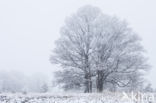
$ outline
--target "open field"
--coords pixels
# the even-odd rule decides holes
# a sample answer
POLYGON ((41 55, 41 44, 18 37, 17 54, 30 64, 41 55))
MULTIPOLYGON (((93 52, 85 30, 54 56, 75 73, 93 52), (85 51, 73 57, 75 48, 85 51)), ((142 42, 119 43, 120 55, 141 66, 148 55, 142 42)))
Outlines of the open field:
MULTIPOLYGON (((123 96, 125 96, 121 93, 108 93, 96 94, 98 93, 86 94, 81 93, 75 94, 77 93, 73 94, 67 93, 69 94, 25 94, 27 95, 19 94, 0 94, 0 103, 156 103, 155 99, 153 102, 153 100, 149 101, 145 100, 141 102, 139 101, 140 102, 132 101, 127 99, 123 99, 123 96)), ((155 97, 155 94, 152 95, 155 97)))

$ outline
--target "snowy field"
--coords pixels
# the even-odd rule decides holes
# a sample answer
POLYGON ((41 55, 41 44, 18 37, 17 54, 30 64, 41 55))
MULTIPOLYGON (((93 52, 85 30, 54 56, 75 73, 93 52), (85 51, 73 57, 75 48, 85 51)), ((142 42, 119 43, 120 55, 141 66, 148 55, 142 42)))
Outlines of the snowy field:
POLYGON ((25 95, 19 94, 0 94, 0 103, 156 103, 156 101, 151 101, 153 102, 148 101, 138 102, 127 100, 123 100, 123 95, 120 93, 110 93, 96 94, 92 93, 94 94, 83 94, 77 93, 79 94, 29 94, 25 95))

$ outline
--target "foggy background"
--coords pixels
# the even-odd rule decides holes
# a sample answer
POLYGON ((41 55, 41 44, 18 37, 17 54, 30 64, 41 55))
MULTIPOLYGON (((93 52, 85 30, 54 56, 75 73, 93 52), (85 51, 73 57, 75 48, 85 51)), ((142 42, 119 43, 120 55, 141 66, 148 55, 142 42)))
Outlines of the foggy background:
POLYGON ((156 62, 156 45, 155 47, 156 41, 156 15, 155 11, 156 7, 156 1, 154 0, 108 0, 63 0, 5 0, 1 0, 0 3, 0 70, 15 70, 23 72, 27 74, 37 73, 41 73, 49 75, 52 75, 52 72, 59 68, 54 65, 52 65, 49 61, 52 49, 55 47, 54 41, 60 36, 59 31, 61 26, 63 26, 65 18, 76 12, 78 8, 79 8, 85 5, 91 5, 99 7, 103 13, 110 15, 114 15, 122 19, 126 19, 135 32, 137 32, 142 39, 142 43, 144 47, 147 52, 147 57, 149 57, 149 62, 152 66, 152 70, 148 74, 147 78, 152 82, 154 88, 156 88, 156 68, 155 70, 156 65, 155 60, 156 62))

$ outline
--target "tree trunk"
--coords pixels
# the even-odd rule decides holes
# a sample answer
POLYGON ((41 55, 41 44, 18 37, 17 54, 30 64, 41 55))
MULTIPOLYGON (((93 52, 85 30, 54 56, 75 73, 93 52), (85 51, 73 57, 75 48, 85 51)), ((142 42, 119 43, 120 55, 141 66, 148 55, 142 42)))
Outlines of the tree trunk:
POLYGON ((92 83, 91 76, 88 74, 86 74, 85 77, 85 91, 83 92, 87 93, 91 93, 92 91, 92 83))
POLYGON ((97 72, 97 79, 96 82, 97 80, 96 86, 97 84, 97 92, 103 92, 103 72, 99 70, 97 72))
POLYGON ((85 93, 91 93, 92 91, 92 85, 91 72, 88 59, 89 58, 88 55, 85 55, 85 66, 86 70, 85 77, 85 93))

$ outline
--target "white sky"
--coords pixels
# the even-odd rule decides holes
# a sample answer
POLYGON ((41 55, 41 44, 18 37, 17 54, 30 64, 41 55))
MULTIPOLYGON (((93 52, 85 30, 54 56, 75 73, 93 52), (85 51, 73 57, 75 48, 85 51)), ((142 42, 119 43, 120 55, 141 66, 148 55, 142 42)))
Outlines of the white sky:
POLYGON ((71 15, 71 14, 76 12, 78 8, 88 4, 99 7, 103 12, 103 13, 111 15, 115 15, 122 19, 126 19, 134 30, 142 37, 143 41, 142 43, 146 50, 149 57, 149 62, 153 67, 151 71, 148 76, 149 80, 152 82, 154 87, 156 88, 156 57, 156 26, 156 0, 0 0, 0 70, 19 70, 27 73, 32 72, 40 72, 49 73, 57 68, 51 64, 50 65, 49 59, 51 51, 54 47, 54 42, 59 36, 59 29, 63 24, 66 17, 71 15))

